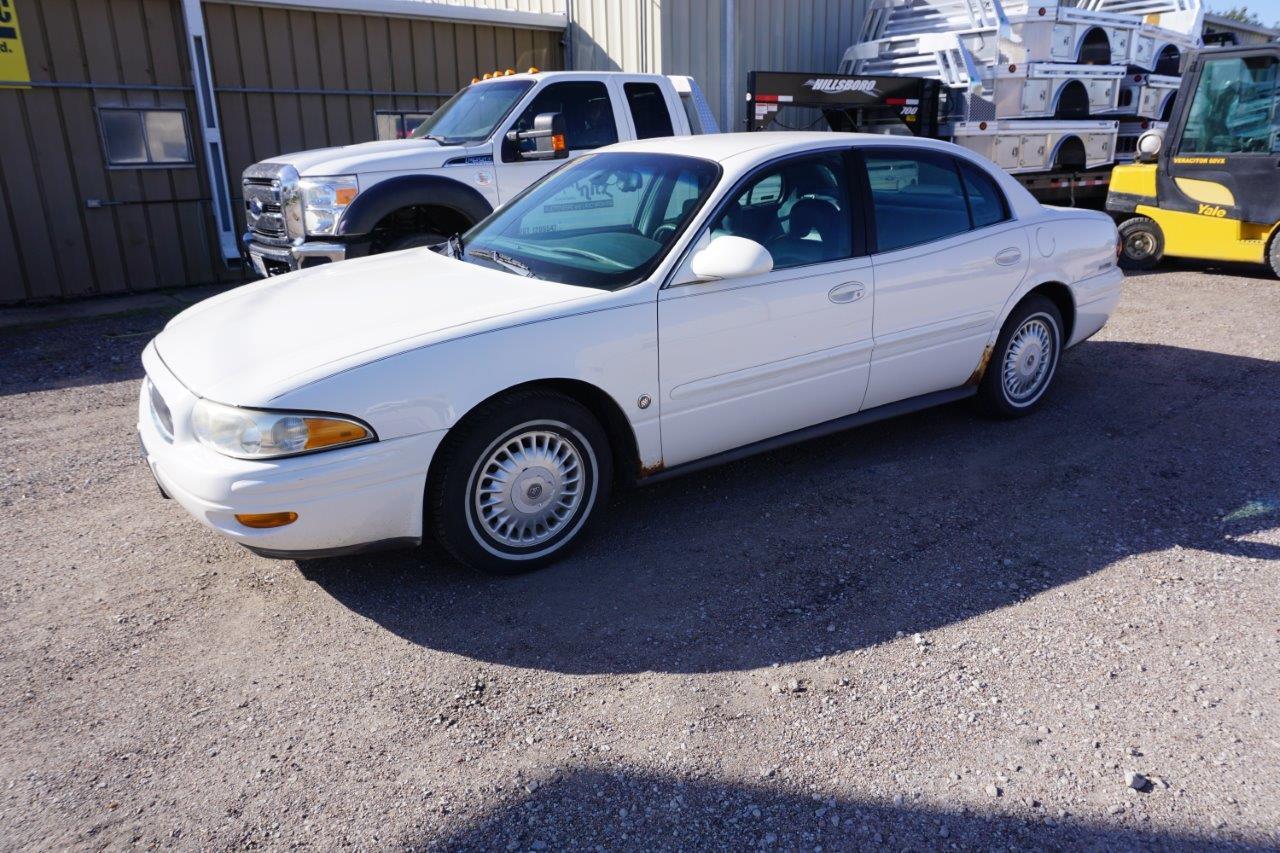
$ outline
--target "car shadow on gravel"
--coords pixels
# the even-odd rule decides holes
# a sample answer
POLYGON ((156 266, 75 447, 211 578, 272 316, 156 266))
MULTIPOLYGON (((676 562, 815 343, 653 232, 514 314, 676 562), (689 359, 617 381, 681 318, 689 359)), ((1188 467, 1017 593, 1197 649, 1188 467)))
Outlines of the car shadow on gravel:
MULTIPOLYGON (((492 579, 469 573, 436 549, 299 563, 302 573, 347 607, 416 644, 485 661, 571 673, 737 671, 844 652, 968 619, 1062 587, 1132 555, 1184 547, 1277 560, 1280 548, 1248 537, 1280 524, 1280 363, 1159 345, 1090 341, 1069 353, 1054 394, 1039 414, 1014 422, 989 422, 960 404, 889 421, 616 496, 608 514, 579 550, 549 569, 516 578, 492 579)), ((1176 551, 1171 551, 1162 582, 1181 583, 1176 551)))
POLYGON ((700 780, 687 781, 627 771, 613 773, 581 768, 529 786, 501 806, 448 837, 426 840, 405 839, 403 847, 422 850, 591 849, 622 847, 639 850, 734 849, 827 850, 870 849, 923 850, 952 847, 956 849, 1083 850, 1158 850, 1237 851, 1269 849, 1262 845, 1120 825, 1090 822, 1070 815, 1060 819, 1040 807, 1018 802, 1015 814, 976 813, 968 809, 951 811, 920 805, 828 798, 756 786, 700 780))

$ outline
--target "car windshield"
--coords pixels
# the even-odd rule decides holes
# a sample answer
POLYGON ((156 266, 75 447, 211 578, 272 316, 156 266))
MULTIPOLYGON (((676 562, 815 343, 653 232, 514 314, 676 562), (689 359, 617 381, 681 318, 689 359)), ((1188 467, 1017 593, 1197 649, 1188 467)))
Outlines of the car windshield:
POLYGON ((511 80, 468 86, 457 93, 419 125, 412 134, 412 138, 432 138, 447 144, 456 144, 485 140, 533 84, 530 80, 511 80))
POLYGON ((611 290, 631 285, 648 277, 706 199, 719 178, 720 166, 707 160, 665 154, 617 152, 584 156, 548 175, 464 235, 464 260, 551 281, 611 290))

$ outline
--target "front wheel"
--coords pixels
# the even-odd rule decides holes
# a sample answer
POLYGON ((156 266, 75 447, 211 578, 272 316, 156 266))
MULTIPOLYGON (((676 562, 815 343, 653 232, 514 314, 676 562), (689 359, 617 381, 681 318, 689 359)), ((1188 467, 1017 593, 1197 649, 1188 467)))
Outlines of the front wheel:
POLYGON ((551 391, 532 390, 515 393, 482 406, 454 428, 439 451, 442 455, 428 484, 427 505, 438 539, 461 563, 491 574, 515 574, 538 568, 562 556, 579 538, 608 497, 612 478, 612 457, 605 432, 590 411, 572 399, 551 391))
POLYGON ((1119 265, 1125 269, 1138 271, 1151 269, 1159 263, 1163 255, 1164 247, 1163 233, 1158 224, 1153 219, 1143 216, 1137 216, 1124 221, 1119 227, 1121 250, 1119 265))
POLYGON ((983 412, 994 417, 1013 418, 1029 414, 1041 404, 1054 378, 1062 347, 1062 319, 1059 311, 1052 301, 1040 295, 1031 295, 1016 306, 1001 331, 984 374, 980 381, 976 402, 983 412))

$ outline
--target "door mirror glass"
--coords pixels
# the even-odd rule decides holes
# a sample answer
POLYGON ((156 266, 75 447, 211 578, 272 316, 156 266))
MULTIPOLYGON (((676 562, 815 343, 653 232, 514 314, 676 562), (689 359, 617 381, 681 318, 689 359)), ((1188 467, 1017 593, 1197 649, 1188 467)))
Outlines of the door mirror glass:
POLYGON ((693 256, 690 265, 691 272, 701 281, 711 281, 762 275, 773 270, 773 258, 765 247, 756 241, 746 238, 726 235, 713 238, 708 245, 693 256))
POLYGON ((523 131, 512 130, 508 132, 507 139, 515 145, 517 156, 523 160, 565 159, 569 153, 565 143, 565 128, 562 113, 543 113, 536 116, 531 129, 523 131))

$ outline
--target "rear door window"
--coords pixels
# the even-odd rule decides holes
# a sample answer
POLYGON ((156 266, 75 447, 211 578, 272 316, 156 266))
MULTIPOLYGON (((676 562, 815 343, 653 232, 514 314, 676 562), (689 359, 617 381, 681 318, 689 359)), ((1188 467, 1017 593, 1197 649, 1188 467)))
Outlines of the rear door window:
POLYGON ((1010 216, 1006 199, 993 178, 978 167, 959 159, 958 162, 975 229, 996 224, 1008 220, 1010 216))
POLYGON ((674 132, 669 111, 660 87, 656 83, 629 82, 624 84, 624 91, 636 132, 636 139, 671 136, 674 132))
POLYGON ((971 227, 968 201, 953 159, 948 154, 904 148, 868 150, 864 155, 873 202, 877 251, 885 252, 942 239, 968 231, 971 227))

